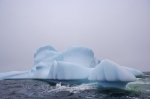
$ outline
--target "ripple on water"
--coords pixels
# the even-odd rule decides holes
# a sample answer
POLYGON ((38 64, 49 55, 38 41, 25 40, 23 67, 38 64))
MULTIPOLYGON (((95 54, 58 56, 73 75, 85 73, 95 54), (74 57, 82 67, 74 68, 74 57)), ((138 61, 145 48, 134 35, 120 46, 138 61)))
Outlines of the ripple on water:
POLYGON ((148 78, 142 78, 144 79, 139 79, 141 80, 130 84, 128 87, 127 90, 107 89, 97 88, 97 84, 95 83, 84 84, 78 85, 62 85, 61 83, 57 83, 56 86, 53 86, 45 82, 36 80, 1 80, 0 83, 0 99, 27 99, 25 98, 32 99, 42 98, 47 99, 58 99, 60 98, 67 99, 71 98, 76 99, 98 99, 96 98, 105 99, 117 99, 115 98, 122 99, 149 99, 150 97, 150 87, 149 83, 150 79, 148 78), (140 83, 136 84, 138 83, 136 82, 140 82, 140 83), (131 89, 128 90, 128 88, 129 88, 131 89), (139 90, 135 89, 138 88, 139 90), (141 83, 142 82, 143 80, 143 83, 141 83), (137 87, 134 87, 135 86, 137 87))

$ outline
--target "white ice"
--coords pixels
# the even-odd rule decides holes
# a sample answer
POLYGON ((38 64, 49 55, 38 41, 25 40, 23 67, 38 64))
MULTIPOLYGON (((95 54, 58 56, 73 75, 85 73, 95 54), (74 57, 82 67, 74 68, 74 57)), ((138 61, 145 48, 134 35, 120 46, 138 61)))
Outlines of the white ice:
POLYGON ((89 73, 90 73, 92 69, 90 68, 84 67, 80 65, 69 62, 59 61, 55 61, 53 65, 51 67, 51 69, 50 69, 48 78, 53 79, 58 79, 62 80, 66 79, 67 80, 82 79, 87 79, 89 75, 89 73))
POLYGON ((108 59, 104 59, 100 60, 94 56, 94 52, 91 49, 83 47, 72 47, 61 52, 57 51, 56 49, 51 46, 43 46, 36 51, 34 55, 34 66, 30 69, 32 70, 24 71, 15 71, 3 73, 0 73, 0 79, 23 79, 28 78, 32 79, 36 78, 41 79, 48 79, 67 80, 73 80, 86 79, 92 81, 97 81, 106 87, 117 87, 117 82, 119 87, 122 86, 126 85, 126 83, 130 82, 135 81, 137 76, 140 76, 144 74, 139 70, 123 66, 121 66, 114 62, 108 59))
POLYGON ((124 69, 120 66, 112 61, 108 60, 109 59, 105 59, 101 61, 101 63, 96 66, 92 72, 89 77, 89 80, 93 80, 104 81, 117 81, 126 82, 135 81, 136 79, 134 75, 129 71, 128 71, 125 69, 124 69))

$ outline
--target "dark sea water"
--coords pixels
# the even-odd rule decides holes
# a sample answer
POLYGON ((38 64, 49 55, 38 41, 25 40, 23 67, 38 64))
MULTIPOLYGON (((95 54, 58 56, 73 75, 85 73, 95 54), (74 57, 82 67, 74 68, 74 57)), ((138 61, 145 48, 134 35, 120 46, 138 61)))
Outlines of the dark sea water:
POLYGON ((56 85, 52 85, 49 83, 37 80, 0 80, 0 99, 150 99, 150 73, 145 73, 145 77, 142 78, 138 80, 127 85, 127 87, 125 90, 113 89, 103 89, 96 86, 96 83, 92 83, 77 85, 62 85, 62 84, 58 82, 56 85))

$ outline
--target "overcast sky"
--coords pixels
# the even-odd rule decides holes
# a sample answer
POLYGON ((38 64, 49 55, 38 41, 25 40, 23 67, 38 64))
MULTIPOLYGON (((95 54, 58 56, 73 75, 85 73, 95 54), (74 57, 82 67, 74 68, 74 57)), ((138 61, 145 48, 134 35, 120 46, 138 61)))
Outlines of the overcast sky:
POLYGON ((19 70, 23 70, 31 68, 33 64, 33 55, 36 49, 41 46, 49 44, 53 46, 57 49, 61 51, 71 46, 76 45, 88 47, 92 49, 95 53, 95 57, 102 57, 111 59, 121 65, 132 67, 139 69, 143 71, 150 71, 150 0, 0 0, 0 72, 5 71, 19 70))

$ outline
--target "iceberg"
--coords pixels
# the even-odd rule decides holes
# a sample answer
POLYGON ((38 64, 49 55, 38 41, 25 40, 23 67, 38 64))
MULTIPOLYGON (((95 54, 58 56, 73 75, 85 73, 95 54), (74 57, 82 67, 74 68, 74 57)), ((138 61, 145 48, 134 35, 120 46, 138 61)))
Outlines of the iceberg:
POLYGON ((134 76, 139 77, 140 77, 144 75, 144 73, 136 69, 130 68, 125 66, 121 66, 128 71, 130 71, 134 76))
POLYGON ((68 49, 63 52, 64 61, 70 62, 76 64, 80 64, 81 66, 90 67, 94 67, 95 66, 97 62, 94 56, 94 53, 91 49, 83 47, 72 47, 68 49))
POLYGON ((137 76, 142 76, 143 74, 142 72, 136 69, 131 68, 123 66, 121 66, 118 64, 108 59, 99 59, 94 56, 94 52, 90 48, 82 47, 71 47, 61 52, 56 50, 55 48, 49 45, 41 47, 35 52, 34 57, 34 63, 33 67, 29 70, 25 71, 15 71, 3 73, 0 73, 0 78, 1 80, 6 79, 41 79, 45 80, 48 79, 49 81, 54 80, 84 80, 97 82, 103 87, 123 88, 125 87, 127 83, 135 81, 137 76))
POLYGON ((89 75, 89 71, 90 73, 92 69, 84 67, 80 65, 74 64, 69 62, 59 61, 55 61, 50 70, 48 78, 50 79, 54 79, 65 80, 63 79, 67 80, 71 80, 82 79, 87 79, 89 75))
POLYGON ((103 81, 107 81, 111 82, 115 81, 126 82, 135 81, 136 79, 134 75, 129 71, 128 71, 125 69, 124 69, 117 64, 112 61, 108 60, 109 59, 106 59, 102 60, 102 62, 96 66, 92 72, 89 77, 89 80, 94 80, 103 81))

